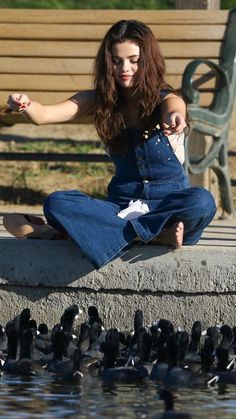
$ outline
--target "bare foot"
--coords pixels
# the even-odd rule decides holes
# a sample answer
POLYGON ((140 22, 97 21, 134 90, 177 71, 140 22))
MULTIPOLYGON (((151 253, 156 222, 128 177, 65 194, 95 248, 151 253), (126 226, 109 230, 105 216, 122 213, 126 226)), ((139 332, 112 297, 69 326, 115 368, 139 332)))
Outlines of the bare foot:
POLYGON ((44 220, 40 217, 21 214, 14 213, 10 214, 6 214, 3 218, 3 224, 5 228, 9 233, 18 238, 29 238, 48 239, 52 239, 56 238, 56 236, 60 234, 50 226, 44 222, 44 220))
POLYGON ((179 222, 174 225, 161 231, 161 233, 151 242, 163 245, 170 245, 176 248, 180 248, 181 247, 183 242, 184 226, 183 222, 179 222))

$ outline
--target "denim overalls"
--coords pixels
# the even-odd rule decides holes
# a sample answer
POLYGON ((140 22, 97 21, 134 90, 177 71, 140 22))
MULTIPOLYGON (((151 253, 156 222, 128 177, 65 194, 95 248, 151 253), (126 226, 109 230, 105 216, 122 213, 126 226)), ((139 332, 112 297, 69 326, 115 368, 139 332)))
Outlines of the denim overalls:
POLYGON ((143 142, 143 132, 139 129, 128 129, 129 139, 129 152, 124 155, 111 155, 116 171, 108 187, 108 195, 106 200, 95 199, 77 190, 56 192, 52 193, 45 201, 44 212, 49 224, 59 231, 66 231, 69 235, 78 245, 94 266, 98 269, 121 254, 134 240, 138 235, 144 242, 150 241, 160 233, 162 229, 170 226, 181 220, 184 224, 184 237, 183 244, 192 245, 197 243, 204 228, 210 223, 216 212, 215 202, 210 192, 200 187, 191 187, 188 179, 181 164, 174 153, 168 139, 160 130, 154 128, 143 142), (128 206, 129 201, 139 199, 148 204, 150 212, 130 221, 117 216, 119 211, 128 206))

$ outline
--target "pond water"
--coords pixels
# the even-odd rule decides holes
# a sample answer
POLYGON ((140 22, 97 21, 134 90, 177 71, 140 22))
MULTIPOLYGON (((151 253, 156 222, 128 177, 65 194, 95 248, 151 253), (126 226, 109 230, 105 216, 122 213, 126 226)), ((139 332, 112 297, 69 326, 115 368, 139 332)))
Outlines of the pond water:
MULTIPOLYGON (((112 418, 127 419, 138 418, 142 419, 161 418, 164 410, 163 401, 157 399, 157 386, 151 382, 135 385, 123 385, 105 386, 98 378, 86 375, 80 385, 68 385, 53 381, 51 377, 36 377, 24 379, 3 377, 0 381, 0 419, 15 418, 38 418, 50 419, 55 418, 76 418, 83 419, 87 418, 106 419, 112 418)), ((236 386, 220 387, 216 385, 213 387, 199 390, 181 389, 176 393, 175 412, 190 412, 193 418, 211 419, 216 418, 228 419, 236 417, 236 386)))

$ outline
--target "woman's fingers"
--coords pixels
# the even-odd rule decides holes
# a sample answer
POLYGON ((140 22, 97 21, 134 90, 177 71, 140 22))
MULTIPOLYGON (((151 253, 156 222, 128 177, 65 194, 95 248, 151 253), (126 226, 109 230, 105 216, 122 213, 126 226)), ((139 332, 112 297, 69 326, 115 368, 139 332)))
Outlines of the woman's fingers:
POLYGON ((31 103, 27 95, 23 94, 15 93, 9 96, 7 103, 10 108, 11 109, 16 112, 21 112, 25 110, 29 107, 31 103))
POLYGON ((184 117, 179 113, 178 112, 174 112, 168 116, 168 120, 164 122, 163 121, 162 127, 163 131, 166 135, 170 135, 174 133, 180 134, 178 133, 182 133, 186 126, 186 122, 184 117))

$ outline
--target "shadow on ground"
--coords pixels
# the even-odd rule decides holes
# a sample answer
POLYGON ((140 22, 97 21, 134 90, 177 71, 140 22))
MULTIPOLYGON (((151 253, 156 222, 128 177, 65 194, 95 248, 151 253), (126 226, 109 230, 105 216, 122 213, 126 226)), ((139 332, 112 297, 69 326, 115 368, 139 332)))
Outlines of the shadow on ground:
POLYGON ((24 187, 0 186, 0 191, 1 201, 5 202, 9 204, 24 205, 38 205, 42 204, 47 195, 46 193, 40 191, 36 191, 32 189, 24 187))

